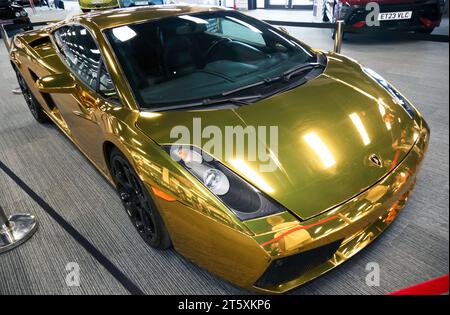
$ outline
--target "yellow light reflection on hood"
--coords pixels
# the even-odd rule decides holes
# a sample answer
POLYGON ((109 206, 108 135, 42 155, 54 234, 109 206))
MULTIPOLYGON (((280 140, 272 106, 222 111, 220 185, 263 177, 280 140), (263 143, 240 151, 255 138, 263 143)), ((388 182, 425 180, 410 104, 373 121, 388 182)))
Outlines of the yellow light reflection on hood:
POLYGON ((336 162, 333 156, 328 148, 318 135, 314 132, 311 132, 303 136, 304 139, 308 144, 315 152, 322 161, 323 164, 325 168, 328 168, 336 164, 336 162))
POLYGON ((360 134, 364 144, 365 145, 367 146, 371 141, 365 128, 358 114, 356 113, 352 113, 352 114, 348 116, 350 117, 353 123, 357 129, 359 133, 360 134))
POLYGON ((238 171, 239 169, 239 173, 247 177, 248 178, 256 185, 262 190, 267 193, 271 193, 274 192, 273 188, 258 175, 249 165, 242 160, 238 159, 234 160, 229 161, 238 171))
POLYGON ((153 118, 160 117, 162 114, 154 112, 140 112, 140 116, 144 118, 153 118))
POLYGON ((382 118, 385 122, 386 126, 387 129, 390 130, 392 129, 392 126, 390 122, 389 121, 385 121, 386 116, 387 112, 386 111, 385 105, 382 99, 379 99, 378 102, 379 111, 382 117, 382 118))

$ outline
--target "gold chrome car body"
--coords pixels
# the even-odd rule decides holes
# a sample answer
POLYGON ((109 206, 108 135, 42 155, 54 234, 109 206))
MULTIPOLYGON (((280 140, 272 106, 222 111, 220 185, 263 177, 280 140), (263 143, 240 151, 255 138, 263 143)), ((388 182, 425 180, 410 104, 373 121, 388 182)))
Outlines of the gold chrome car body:
MULTIPOLYGON (((110 47, 101 32, 107 28, 180 14, 187 14, 220 9, 188 6, 171 6, 112 11, 81 16, 35 31, 15 36, 10 55, 12 64, 22 75, 47 114, 113 185, 108 166, 109 151, 115 146, 127 157, 151 193, 154 187, 161 193, 153 196, 177 251, 202 267, 242 287, 272 293, 282 293, 317 277, 345 261, 374 240, 391 223, 405 203, 415 184, 416 176, 429 142, 429 128, 419 113, 411 120, 402 108, 389 99, 388 94, 364 73, 356 62, 338 54, 327 54, 328 65, 321 75, 302 86, 276 96, 236 109, 205 111, 141 112, 110 47), (278 172, 261 174, 261 178, 271 189, 266 193, 289 209, 278 214, 242 222, 205 187, 161 149, 160 144, 171 144, 169 133, 173 126, 191 124, 194 117, 201 117, 204 123, 221 127, 238 124, 240 120, 252 125, 280 125, 279 155, 281 168, 278 172), (35 42, 51 34, 56 28, 68 23, 82 24, 91 32, 96 41, 119 95, 119 101, 113 102, 99 96, 74 75, 66 75, 71 72, 58 54, 52 42, 35 42), (261 279, 273 265, 287 257, 298 257, 330 244, 334 246, 332 256, 308 268, 296 278, 274 285, 265 285, 261 279), (323 153, 304 139, 311 134, 327 147, 333 163, 325 163, 323 153), (53 104, 48 103, 48 93, 52 96, 53 104)), ((253 181, 239 168, 224 161, 227 166, 257 187, 261 184, 253 181)), ((248 167, 255 169, 255 165, 248 161, 248 167)))

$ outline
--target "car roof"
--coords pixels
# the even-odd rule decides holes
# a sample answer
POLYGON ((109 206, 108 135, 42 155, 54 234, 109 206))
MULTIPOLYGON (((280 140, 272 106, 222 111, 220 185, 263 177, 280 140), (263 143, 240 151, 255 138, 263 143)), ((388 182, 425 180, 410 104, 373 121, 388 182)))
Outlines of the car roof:
POLYGON ((214 6, 177 5, 157 5, 153 6, 137 7, 115 9, 96 12, 95 11, 88 14, 80 15, 72 18, 78 19, 81 21, 86 20, 95 24, 100 30, 131 24, 180 15, 187 14, 226 10, 225 8, 214 6))

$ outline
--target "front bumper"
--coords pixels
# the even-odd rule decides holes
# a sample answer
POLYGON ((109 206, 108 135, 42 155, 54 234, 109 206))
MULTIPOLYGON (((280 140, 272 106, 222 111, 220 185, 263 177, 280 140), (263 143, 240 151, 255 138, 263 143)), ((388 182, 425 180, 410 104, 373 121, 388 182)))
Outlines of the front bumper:
POLYGON ((392 170, 371 187, 349 200, 307 221, 302 221, 288 211, 275 215, 242 222, 231 221, 217 205, 212 203, 197 190, 191 189, 189 184, 183 181, 183 177, 172 174, 161 165, 142 158, 136 161, 137 168, 150 189, 154 186, 171 193, 176 201, 155 197, 157 205, 169 231, 175 249, 183 256, 211 272, 241 287, 267 293, 282 293, 290 290, 323 274, 347 260, 369 244, 388 227, 405 203, 415 184, 416 176, 428 146, 429 128, 418 114, 417 118, 416 139, 414 147, 401 148, 401 143, 397 150, 409 150, 402 161, 392 161, 392 170))
MULTIPOLYGON (((273 218, 266 218, 267 224, 272 225, 275 232, 267 233, 253 237, 258 243, 271 257, 266 269, 255 283, 252 288, 258 291, 270 293, 282 293, 292 289, 321 275, 344 262, 368 245, 390 225, 403 207, 415 185, 417 172, 427 150, 429 138, 429 128, 423 120, 415 145, 401 163, 395 166, 391 172, 369 189, 341 205, 323 214, 304 222, 289 222, 273 218), (299 263, 298 268, 292 267, 294 263, 299 263), (280 230, 276 225, 287 227, 280 230), (282 272, 292 273, 287 275, 282 272)), ((261 230, 268 229, 259 222, 258 226, 261 230)))

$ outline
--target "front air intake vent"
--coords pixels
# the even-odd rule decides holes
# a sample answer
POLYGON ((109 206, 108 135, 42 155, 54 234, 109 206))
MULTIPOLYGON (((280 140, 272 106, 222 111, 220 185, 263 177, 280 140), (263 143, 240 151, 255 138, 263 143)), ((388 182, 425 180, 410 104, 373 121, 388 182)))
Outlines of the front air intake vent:
POLYGON ((43 36, 39 38, 31 41, 27 44, 30 44, 28 45, 35 49, 40 47, 41 46, 47 45, 51 44, 51 41, 49 36, 43 36))
POLYGON ((56 104, 54 103, 53 99, 50 94, 45 93, 41 93, 42 96, 50 110, 52 110, 52 111, 56 108, 56 104))
POLYGON ((35 72, 30 69, 29 68, 29 72, 31 77, 34 82, 36 82, 39 78, 39 77, 35 72))
POLYGON ((341 246, 342 240, 341 240, 295 255, 290 256, 275 260, 271 264, 267 270, 255 284, 257 287, 264 288, 270 288, 293 280, 299 277, 303 274, 311 270, 315 267, 322 265, 332 258, 336 251, 341 246))

